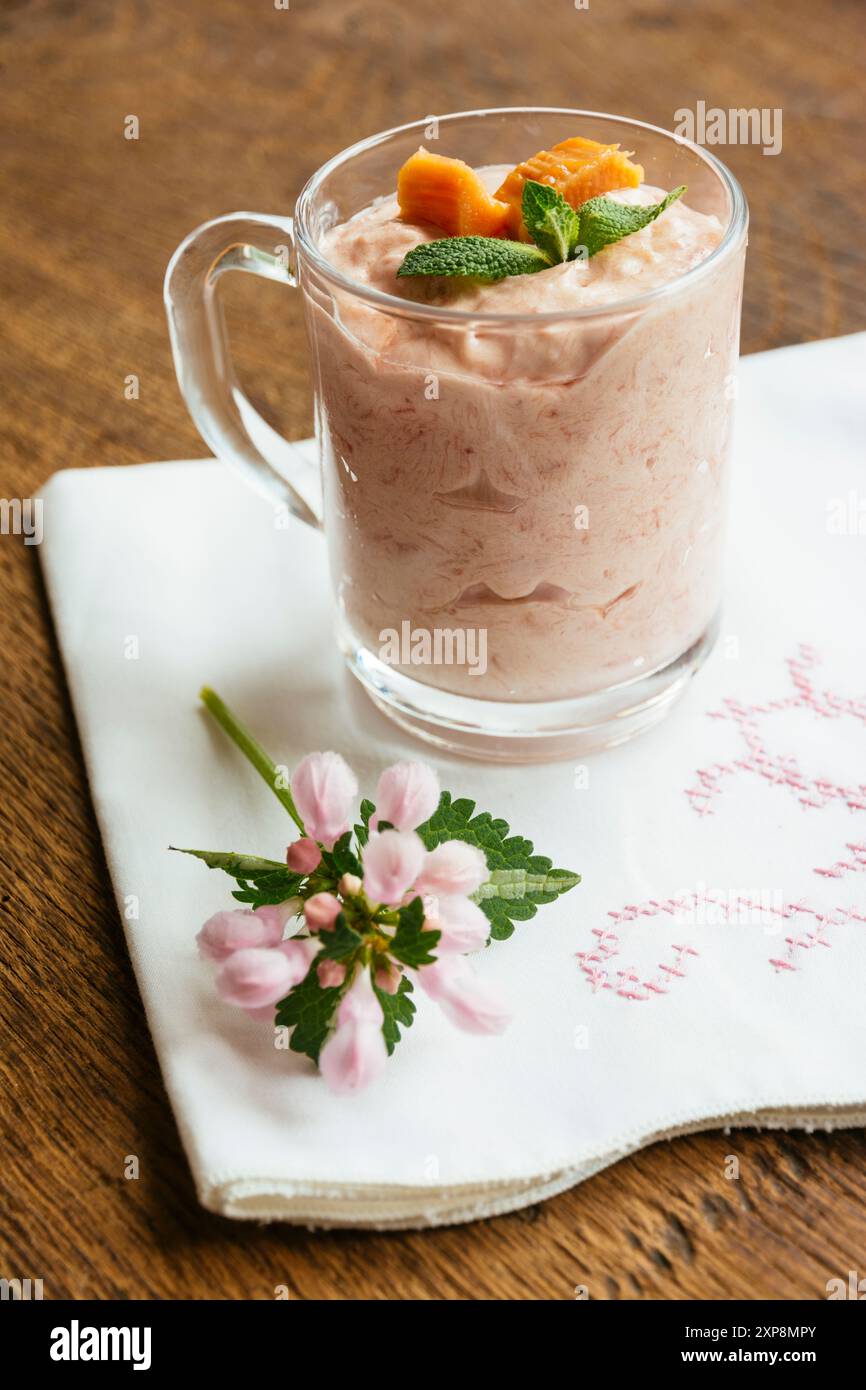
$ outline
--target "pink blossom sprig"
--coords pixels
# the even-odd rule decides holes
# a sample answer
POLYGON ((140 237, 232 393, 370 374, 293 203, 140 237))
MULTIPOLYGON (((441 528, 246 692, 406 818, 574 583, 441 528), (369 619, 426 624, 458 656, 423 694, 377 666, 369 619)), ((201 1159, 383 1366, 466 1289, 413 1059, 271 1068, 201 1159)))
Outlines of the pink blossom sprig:
POLYGON ((311 752, 295 769, 288 788, 274 763, 212 690, 201 692, 207 708, 271 786, 301 833, 288 847, 284 862, 232 853, 185 851, 230 874, 238 884, 233 897, 248 905, 215 913, 197 933, 200 953, 216 965, 216 988, 223 1001, 290 1030, 290 1047, 314 1059, 330 1088, 342 1095, 374 1082, 414 1014, 413 987, 418 985, 459 1029, 476 1034, 501 1034, 511 1013, 499 990, 474 969, 466 957, 513 930, 510 917, 526 917, 580 880, 577 875, 553 868, 519 837, 509 837, 508 826, 441 791, 434 769, 415 760, 396 763, 380 774, 374 802, 360 802, 360 820, 351 827, 358 794, 357 778, 337 752, 311 752))

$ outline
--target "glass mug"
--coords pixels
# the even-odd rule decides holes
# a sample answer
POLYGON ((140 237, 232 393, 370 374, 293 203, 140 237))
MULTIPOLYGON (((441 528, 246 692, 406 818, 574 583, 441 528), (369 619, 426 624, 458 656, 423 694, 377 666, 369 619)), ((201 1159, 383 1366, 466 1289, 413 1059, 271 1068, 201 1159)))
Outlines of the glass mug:
POLYGON ((325 528, 340 643, 350 668, 382 710, 418 736, 465 754, 513 762, 565 756, 620 742, 661 719, 709 652, 718 632, 732 415, 747 224, 746 202, 737 181, 715 156, 656 127, 595 112, 526 108, 464 113, 438 118, 437 146, 474 166, 512 165, 574 133, 636 151, 648 182, 667 190, 686 183, 690 207, 718 216, 725 234, 707 258, 672 282, 600 308, 509 315, 418 303, 354 282, 328 261, 320 246, 327 231, 393 191, 399 166, 432 135, 427 119, 364 140, 331 159, 307 182, 293 218, 241 213, 206 222, 179 246, 167 271, 165 296, 179 385, 201 435, 219 458, 240 468, 306 522, 325 528), (299 287, 311 346, 321 484, 245 400, 232 370, 215 289, 221 274, 235 268, 299 287))

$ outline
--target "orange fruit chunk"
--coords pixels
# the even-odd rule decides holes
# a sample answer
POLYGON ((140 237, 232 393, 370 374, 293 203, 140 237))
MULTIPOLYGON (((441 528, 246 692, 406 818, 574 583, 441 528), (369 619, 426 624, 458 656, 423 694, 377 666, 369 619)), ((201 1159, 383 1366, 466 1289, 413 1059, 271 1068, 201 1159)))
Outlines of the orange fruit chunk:
POLYGON ((397 194, 400 213, 405 220, 413 222, 429 222, 441 228, 448 236, 465 236, 470 235, 493 236, 502 235, 510 213, 509 206, 492 198, 478 174, 464 161, 431 153, 422 147, 401 166, 397 182, 397 194))
POLYGON ((525 240, 530 240, 522 221, 521 207, 524 182, 531 180, 550 185, 558 190, 572 207, 577 208, 591 198, 615 189, 638 186, 643 178, 644 168, 630 161, 630 152, 621 152, 618 144, 606 145, 581 137, 573 137, 540 152, 511 171, 493 196, 508 205, 506 234, 525 240))

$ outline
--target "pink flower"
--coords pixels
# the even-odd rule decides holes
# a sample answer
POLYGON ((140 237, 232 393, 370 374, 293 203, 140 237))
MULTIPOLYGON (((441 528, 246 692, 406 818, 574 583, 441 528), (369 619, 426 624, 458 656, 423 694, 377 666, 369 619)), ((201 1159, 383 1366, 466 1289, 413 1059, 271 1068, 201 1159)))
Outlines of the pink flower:
POLYGON ((319 1060, 320 1070, 330 1088, 337 1094, 346 1094, 368 1085, 380 1075, 387 1061, 387 1050, 382 1030, 382 1011, 374 993, 368 971, 362 969, 349 987, 338 1008, 336 1028, 322 1049, 319 1060))
POLYGON ((485 856, 479 848, 457 840, 444 842, 428 853, 416 883, 417 890, 435 895, 470 895, 488 879, 488 871, 485 856))
POLYGON ((305 902, 303 910, 308 927, 312 931, 328 930, 333 928, 336 917, 342 909, 341 901, 331 892, 320 892, 309 897, 305 902))
POLYGON ((510 1011, 497 990, 476 977, 468 962, 461 955, 446 955, 417 971, 417 980, 426 993, 437 1002, 452 1022, 465 1031, 480 1034, 497 1034, 504 1031, 511 1019, 510 1011))
POLYGON ((283 935, 283 923, 276 912, 259 909, 255 912, 241 909, 219 911, 206 922, 197 935, 200 953, 207 958, 219 962, 225 961, 232 953, 244 948, 261 948, 272 947, 278 944, 283 935))
POLYGON ((341 756, 333 752, 314 752, 304 758, 293 775, 291 785, 292 796, 310 837, 332 850, 335 841, 349 828, 349 815, 358 790, 357 780, 349 767, 341 756))
POLYGON ((376 803, 377 809, 370 823, 374 830, 380 822, 390 822, 397 830, 412 830, 429 818, 437 808, 441 796, 437 775, 431 767, 423 763, 411 761, 401 761, 388 768, 381 774, 377 787, 376 803))
POLYGON ((480 950, 484 947, 490 934, 490 922, 481 908, 467 897, 459 896, 441 896, 425 900, 425 926, 432 930, 441 931, 440 939, 435 949, 437 953, 462 953, 480 950))
POLYGON ((299 914, 303 905, 303 899, 297 896, 276 905, 264 905, 254 909, 254 915, 275 928, 279 927, 280 935, 288 922, 299 914))
POLYGON ((281 942, 276 949, 290 962, 294 974, 293 985, 304 979, 314 958, 318 954, 320 947, 318 941, 309 937, 297 937, 281 942))
MULTIPOLYGON (((296 961, 291 960, 281 949, 244 948, 234 952, 221 967, 216 977, 217 991, 226 1002, 248 1009, 258 1009, 281 1000, 306 972, 306 969, 299 975, 296 961)), ((289 941, 286 946, 297 944, 289 941)))
POLYGON ((368 899, 375 903, 395 904, 400 902, 407 891, 414 883, 424 862, 425 852, 423 843, 414 831, 387 830, 372 835, 364 850, 363 859, 364 874, 363 885, 368 899))
POLYGON ((308 837, 303 837, 288 846, 286 857, 287 866, 295 873, 306 875, 314 871, 321 861, 321 852, 315 840, 308 837))
POLYGON ((346 974, 346 966, 342 962, 326 959, 318 964, 317 971, 318 979, 322 988, 337 987, 343 984, 346 974))

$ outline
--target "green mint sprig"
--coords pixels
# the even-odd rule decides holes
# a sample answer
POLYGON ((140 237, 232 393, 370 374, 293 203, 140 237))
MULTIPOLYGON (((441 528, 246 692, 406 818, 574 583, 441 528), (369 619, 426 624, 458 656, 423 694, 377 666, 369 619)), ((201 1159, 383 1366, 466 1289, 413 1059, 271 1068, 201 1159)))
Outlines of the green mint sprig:
POLYGON ((427 275, 471 278, 486 283, 493 283, 506 277, 533 273, 550 268, 551 262, 543 250, 532 244, 484 236, 466 236, 449 238, 421 244, 408 253, 397 272, 397 277, 427 275))
POLYGON ((407 254, 398 270, 397 277, 423 275, 470 278, 489 284, 510 276, 534 273, 573 259, 586 259, 650 224, 687 190, 683 184, 655 205, 624 205, 602 195, 587 201, 576 211, 557 189, 528 179, 522 192, 522 217, 533 243, 479 236, 450 237, 419 245, 407 254))
POLYGON ((585 248, 587 257, 592 257, 607 246, 617 242, 652 223, 687 190, 684 185, 672 190, 660 203, 653 205, 622 204, 603 196, 596 197, 583 204, 579 210, 580 230, 580 243, 585 248))
POLYGON ((551 264, 562 263, 575 257, 580 241, 580 219, 578 213, 557 190, 549 185, 530 180, 524 184, 522 199, 522 214, 524 223, 533 241, 544 253, 551 264))

